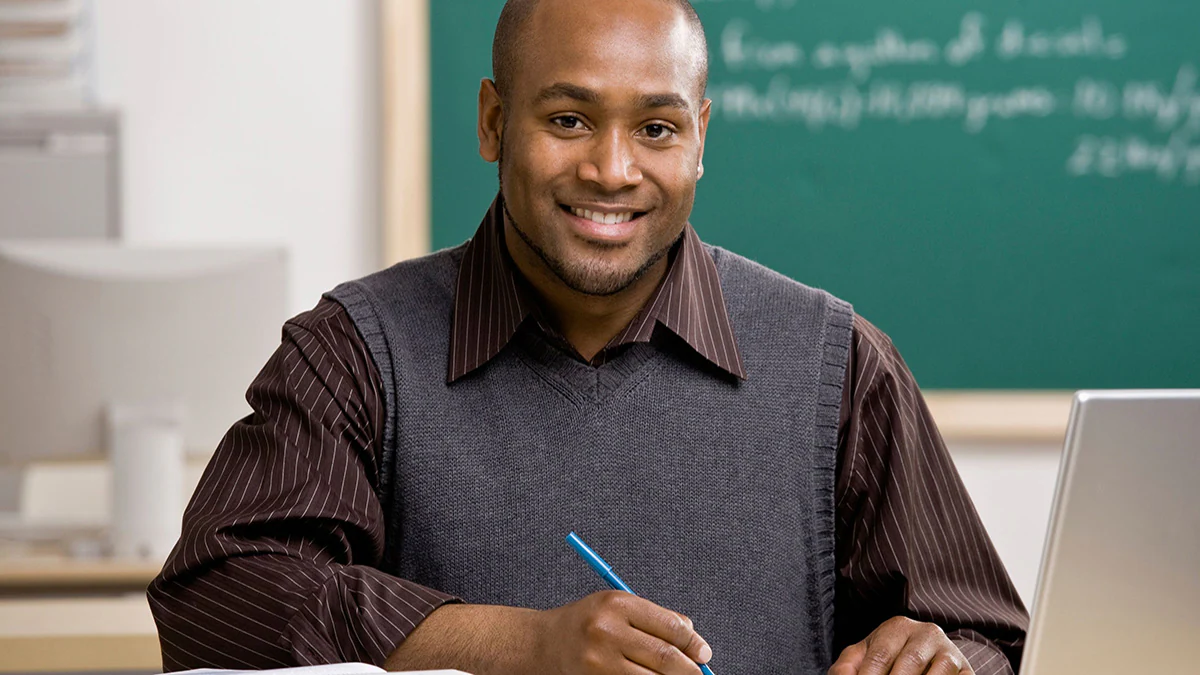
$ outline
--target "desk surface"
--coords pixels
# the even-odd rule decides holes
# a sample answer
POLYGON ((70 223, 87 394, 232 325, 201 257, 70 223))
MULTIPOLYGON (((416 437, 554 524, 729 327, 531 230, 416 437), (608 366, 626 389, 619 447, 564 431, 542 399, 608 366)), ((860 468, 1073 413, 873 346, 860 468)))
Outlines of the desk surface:
POLYGON ((975 441, 1013 443, 1063 443, 1073 398, 1073 392, 927 391, 924 396, 940 432, 947 442, 975 441))
POLYGON ((90 560, 74 560, 47 556, 43 557, 0 558, 0 595, 28 594, 40 592, 142 592, 159 571, 162 566, 158 563, 104 559, 90 560))
POLYGON ((145 596, 138 594, 111 598, 31 599, 0 599, 0 672, 46 672, 123 670, 128 671, 160 671, 161 659, 155 626, 145 596))

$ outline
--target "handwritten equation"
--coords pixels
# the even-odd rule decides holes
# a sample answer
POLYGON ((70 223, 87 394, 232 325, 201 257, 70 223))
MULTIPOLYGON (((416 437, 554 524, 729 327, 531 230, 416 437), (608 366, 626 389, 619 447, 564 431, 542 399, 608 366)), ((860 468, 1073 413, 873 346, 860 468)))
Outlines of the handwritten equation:
MULTIPOLYGON (((896 27, 878 27, 869 39, 856 41, 819 40, 810 45, 790 40, 769 40, 756 35, 753 23, 741 17, 727 22, 711 49, 723 67, 723 75, 709 85, 715 117, 733 123, 761 122, 802 124, 815 133, 829 128, 852 131, 869 122, 917 123, 931 121, 956 122, 966 134, 981 134, 994 124, 1067 115, 1080 120, 1100 121, 1118 119, 1135 123, 1145 132, 1125 135, 1081 134, 1063 165, 1067 175, 1115 177, 1140 173, 1152 174, 1164 181, 1200 185, 1200 88, 1197 67, 1185 61, 1161 80, 1110 81, 1094 77, 1079 77, 1065 87, 1039 83, 993 89, 973 84, 972 64, 1035 61, 1117 62, 1130 58, 1131 45, 1127 35, 1109 30, 1097 16, 1083 16, 1075 25, 1041 28, 1012 17, 992 24, 981 12, 963 15, 956 34, 940 39, 909 36, 896 27), (922 67, 940 67, 934 76, 919 77, 922 67), (901 68, 908 78, 891 74, 901 68)), ((747 3, 765 11, 791 7, 795 0, 703 0, 707 3, 747 3)))

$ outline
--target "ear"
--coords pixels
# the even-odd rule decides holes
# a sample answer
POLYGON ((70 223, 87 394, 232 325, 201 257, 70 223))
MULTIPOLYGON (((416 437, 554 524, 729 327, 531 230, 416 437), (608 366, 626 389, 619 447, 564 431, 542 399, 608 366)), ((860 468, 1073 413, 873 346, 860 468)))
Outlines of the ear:
POLYGON ((477 132, 479 140, 479 153, 486 162, 494 162, 499 159, 503 126, 503 106, 494 82, 484 77, 481 81, 478 104, 477 132))
POLYGON ((705 98, 702 103, 699 118, 699 126, 698 126, 700 145, 698 157, 697 176, 698 181, 704 174, 703 158, 707 130, 711 114, 711 107, 712 103, 711 99, 705 98))

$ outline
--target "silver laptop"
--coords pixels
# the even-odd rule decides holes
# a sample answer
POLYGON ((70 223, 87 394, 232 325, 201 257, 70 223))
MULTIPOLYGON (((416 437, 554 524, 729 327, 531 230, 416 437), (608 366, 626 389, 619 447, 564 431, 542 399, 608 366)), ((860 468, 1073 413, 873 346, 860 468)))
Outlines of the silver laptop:
POLYGON ((1075 396, 1033 611, 1033 617, 1020 675, 1128 675, 1132 673, 1200 673, 1195 646, 1200 640, 1200 390, 1078 392, 1075 396))

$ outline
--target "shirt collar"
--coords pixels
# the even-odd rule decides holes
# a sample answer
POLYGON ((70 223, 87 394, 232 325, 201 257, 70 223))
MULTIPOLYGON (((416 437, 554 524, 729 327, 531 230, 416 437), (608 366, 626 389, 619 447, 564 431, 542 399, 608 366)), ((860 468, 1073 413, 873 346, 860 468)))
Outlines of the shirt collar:
MULTIPOLYGON (((502 198, 497 195, 476 233, 466 246, 457 277, 447 378, 449 384, 487 363, 506 346, 525 319, 535 313, 537 300, 525 285, 504 247, 502 198)), ((605 350, 636 342, 649 342, 657 324, 661 324, 685 341, 691 348, 720 369, 741 379, 746 379, 745 367, 733 333, 714 261, 691 226, 687 223, 680 241, 672 253, 667 274, 652 296, 627 327, 606 345, 605 350)))

